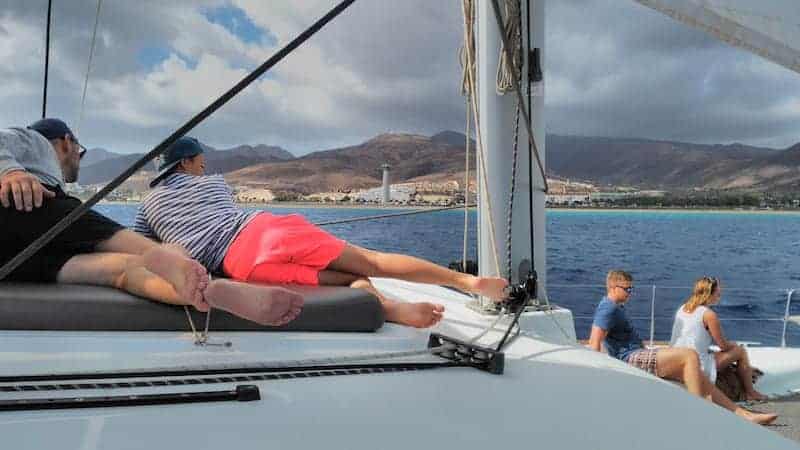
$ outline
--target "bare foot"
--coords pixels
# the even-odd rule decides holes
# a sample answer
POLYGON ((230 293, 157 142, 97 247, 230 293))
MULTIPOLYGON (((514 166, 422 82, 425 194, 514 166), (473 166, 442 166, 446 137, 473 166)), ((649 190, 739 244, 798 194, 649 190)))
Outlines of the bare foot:
POLYGON ((501 301, 506 299, 506 295, 505 288, 509 285, 506 279, 498 277, 472 277, 470 292, 490 298, 495 301, 501 301))
POLYGON ((301 312, 304 300, 301 295, 283 288, 244 283, 227 280, 213 280, 208 285, 204 293, 206 301, 212 306, 229 312, 238 316, 262 325, 279 326, 284 325, 295 319, 301 312))
POLYGON ((433 326, 442 319, 444 311, 444 306, 425 302, 419 303, 409 303, 394 301, 383 302, 384 309, 387 321, 418 328, 427 328, 433 326))
POLYGON ((750 411, 743 409, 741 409, 736 413, 747 420, 757 424, 763 425, 767 425, 772 423, 777 419, 778 415, 773 413, 762 413, 750 411))
POLYGON ((207 272, 203 265, 179 252, 164 246, 160 246, 147 252, 142 256, 145 268, 151 272, 165 279, 174 287, 180 298, 202 311, 207 311, 208 307, 203 298, 203 293, 209 282, 207 272))
POLYGON ((767 396, 755 390, 752 391, 745 394, 745 400, 748 401, 765 401, 769 398, 767 396))

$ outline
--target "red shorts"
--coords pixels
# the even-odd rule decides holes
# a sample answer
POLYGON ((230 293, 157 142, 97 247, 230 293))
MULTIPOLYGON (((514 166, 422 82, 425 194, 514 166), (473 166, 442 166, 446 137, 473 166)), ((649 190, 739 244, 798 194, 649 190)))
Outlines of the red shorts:
POLYGON ((312 224, 298 214, 278 215, 262 212, 253 218, 237 236, 231 244, 223 261, 223 272, 234 280, 280 284, 296 284, 319 285, 318 273, 341 255, 346 243, 312 224))

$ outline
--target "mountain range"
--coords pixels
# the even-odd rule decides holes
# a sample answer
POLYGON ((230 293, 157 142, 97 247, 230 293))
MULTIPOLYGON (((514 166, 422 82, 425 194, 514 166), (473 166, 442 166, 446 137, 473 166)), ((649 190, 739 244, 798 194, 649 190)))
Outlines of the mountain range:
MULTIPOLYGON (((736 144, 726 145, 711 145, 641 139, 548 135, 546 141, 547 175, 606 186, 630 186, 645 189, 679 190, 694 188, 717 189, 742 189, 762 191, 800 191, 800 144, 784 149, 773 149, 736 144)), ((208 147, 205 154, 207 173, 222 173, 231 184, 305 193, 358 189, 378 186, 381 182, 381 165, 390 164, 393 182, 463 180, 465 164, 465 136, 458 132, 444 131, 432 136, 405 134, 382 134, 357 145, 314 152, 298 157, 279 147, 263 145, 247 145, 221 150, 208 147)), ((79 182, 84 185, 106 183, 143 155, 141 154, 120 155, 101 149, 93 149, 85 156, 79 182)), ((152 175, 156 165, 150 165, 136 178, 143 179, 152 175)), ((473 142, 471 167, 474 172, 475 147, 473 142)))

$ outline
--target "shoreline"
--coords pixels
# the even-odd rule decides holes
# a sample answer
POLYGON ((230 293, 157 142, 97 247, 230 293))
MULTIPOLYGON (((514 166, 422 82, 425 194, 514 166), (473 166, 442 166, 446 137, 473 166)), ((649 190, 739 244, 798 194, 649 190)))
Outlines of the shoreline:
MULTIPOLYGON (((710 208, 633 208, 583 207, 579 208, 563 207, 546 207, 546 212, 562 211, 567 212, 608 212, 633 213, 637 212, 690 213, 717 213, 740 214, 800 214, 800 209, 783 209, 779 208, 763 209, 710 208)), ((237 202, 237 206, 259 208, 297 208, 320 209, 359 209, 382 210, 413 210, 442 208, 442 206, 424 205, 389 205, 367 204, 363 205, 351 204, 321 203, 289 202, 252 202, 245 203, 237 202)), ((97 204, 104 205, 136 205, 140 202, 118 201, 120 200, 108 201, 102 200, 97 204)), ((463 207, 451 209, 454 211, 463 210, 463 207)), ((477 209, 471 206, 470 210, 477 209)))

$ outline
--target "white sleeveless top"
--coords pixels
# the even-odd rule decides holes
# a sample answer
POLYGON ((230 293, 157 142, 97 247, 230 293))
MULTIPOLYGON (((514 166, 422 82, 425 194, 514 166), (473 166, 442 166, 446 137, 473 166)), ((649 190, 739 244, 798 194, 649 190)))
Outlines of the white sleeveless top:
POLYGON ((713 354, 710 350, 710 346, 713 342, 711 335, 705 327, 703 323, 703 316, 707 309, 705 306, 699 306, 691 313, 685 313, 682 304, 676 313, 671 338, 670 346, 675 347, 691 348, 697 351, 700 358, 702 369, 713 384, 716 379, 716 363, 713 354))

